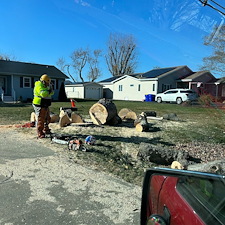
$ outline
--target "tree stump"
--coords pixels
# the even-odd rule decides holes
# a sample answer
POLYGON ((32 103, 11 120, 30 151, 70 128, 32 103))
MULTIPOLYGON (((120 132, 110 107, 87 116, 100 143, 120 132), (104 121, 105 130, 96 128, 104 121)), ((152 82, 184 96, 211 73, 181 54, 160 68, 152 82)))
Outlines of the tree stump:
POLYGON ((190 155, 186 152, 182 151, 178 151, 170 149, 165 149, 165 147, 163 146, 156 146, 152 144, 144 143, 140 143, 139 148, 138 156, 140 160, 148 162, 152 162, 157 164, 160 165, 167 165, 165 166, 171 165, 173 161, 175 161, 188 160, 189 156, 190 155))
POLYGON ((175 113, 171 113, 163 115, 163 119, 168 120, 174 121, 178 121, 179 119, 175 113))
POLYGON ((119 117, 117 113, 117 109, 115 105, 112 101, 113 100, 101 99, 89 109, 89 113, 92 120, 94 124, 101 125, 106 124, 111 125, 115 125, 121 122, 121 118, 120 120, 119 117))

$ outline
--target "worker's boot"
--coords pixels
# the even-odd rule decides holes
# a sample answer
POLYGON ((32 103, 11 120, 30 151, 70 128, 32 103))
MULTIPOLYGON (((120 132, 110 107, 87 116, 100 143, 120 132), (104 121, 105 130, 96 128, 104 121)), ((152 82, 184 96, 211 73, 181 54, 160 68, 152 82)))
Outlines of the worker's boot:
POLYGON ((45 127, 44 129, 44 133, 47 134, 52 134, 51 131, 52 130, 48 128, 50 127, 45 127))
POLYGON ((45 138, 45 134, 42 132, 38 132, 38 138, 41 138, 39 139, 44 138, 45 138))

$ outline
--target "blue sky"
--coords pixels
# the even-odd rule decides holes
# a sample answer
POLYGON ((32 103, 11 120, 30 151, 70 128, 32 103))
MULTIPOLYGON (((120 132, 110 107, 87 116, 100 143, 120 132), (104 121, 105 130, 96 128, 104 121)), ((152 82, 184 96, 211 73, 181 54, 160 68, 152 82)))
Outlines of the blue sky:
MULTIPOLYGON (((106 50, 106 44, 109 37, 110 33, 115 33, 132 34, 135 38, 137 43, 138 59, 138 65, 135 72, 145 72, 152 69, 156 66, 163 67, 170 67, 182 65, 188 65, 193 71, 197 71, 201 63, 203 57, 210 54, 210 48, 203 45, 203 37, 211 32, 213 25, 223 23, 223 17, 217 12, 207 7, 202 7, 198 0, 115 0, 10 0, 0 0, 0 14, 2 20, 0 26, 0 54, 5 54, 15 57, 17 61, 29 62, 52 65, 56 65, 57 60, 63 56, 69 64, 71 54, 75 49, 82 48, 99 49, 106 50)), ((99 80, 111 77, 103 58, 100 67, 102 71, 102 75, 99 80)))

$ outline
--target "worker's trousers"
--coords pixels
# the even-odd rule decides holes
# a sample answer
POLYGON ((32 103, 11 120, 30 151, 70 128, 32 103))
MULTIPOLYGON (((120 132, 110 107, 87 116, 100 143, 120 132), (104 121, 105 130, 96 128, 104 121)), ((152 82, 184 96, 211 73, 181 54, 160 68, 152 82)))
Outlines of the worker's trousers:
POLYGON ((51 120, 49 108, 48 107, 46 108, 33 105, 34 111, 35 109, 35 113, 37 117, 36 125, 37 129, 38 136, 39 135, 41 135, 49 131, 50 130, 48 126, 48 124, 49 124, 51 120))

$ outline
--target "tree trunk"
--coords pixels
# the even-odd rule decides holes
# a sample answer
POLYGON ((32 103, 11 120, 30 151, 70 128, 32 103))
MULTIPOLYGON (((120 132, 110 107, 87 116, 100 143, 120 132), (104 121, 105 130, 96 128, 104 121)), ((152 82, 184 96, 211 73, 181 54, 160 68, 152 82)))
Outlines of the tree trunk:
POLYGON ((121 121, 118 115, 117 114, 117 109, 115 105, 111 100, 101 99, 89 109, 89 113, 92 120, 94 124, 101 125, 106 124, 111 125, 115 125, 119 123, 121 121))
POLYGON ((144 124, 138 123, 135 127, 136 131, 141 132, 145 132, 149 130, 149 125, 148 124, 144 124))

